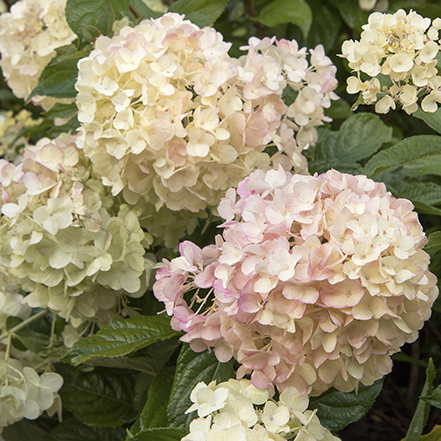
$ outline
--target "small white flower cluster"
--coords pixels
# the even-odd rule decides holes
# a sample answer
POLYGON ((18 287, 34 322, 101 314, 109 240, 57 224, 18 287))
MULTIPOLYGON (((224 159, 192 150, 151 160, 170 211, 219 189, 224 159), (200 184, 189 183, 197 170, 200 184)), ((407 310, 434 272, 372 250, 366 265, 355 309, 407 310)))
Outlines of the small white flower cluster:
POLYGON ((48 372, 39 375, 33 368, 25 366, 21 360, 6 358, 5 353, 1 351, 0 356, 0 434, 4 427, 8 426, 24 418, 32 420, 36 419, 45 411, 52 415, 60 409, 61 401, 58 392, 63 384, 63 379, 58 373, 48 372))
POLYGON ((328 429, 321 425, 315 411, 307 410, 308 404, 308 397, 299 393, 294 387, 287 388, 281 393, 279 402, 270 399, 272 395, 272 389, 259 390, 252 385, 250 380, 245 379, 239 380, 232 379, 217 386, 215 380, 208 385, 202 382, 197 384, 193 390, 190 397, 193 404, 186 413, 197 411, 199 417, 190 423, 190 433, 181 441, 212 441, 216 440, 253 441, 282 441, 287 439, 299 441, 338 441, 339 439, 331 434, 328 429), (263 409, 254 407, 264 405, 263 409))
POLYGON ((418 109, 417 101, 422 92, 426 95, 420 105, 425 112, 435 112, 441 100, 441 76, 437 75, 437 56, 439 49, 439 31, 441 27, 441 18, 435 19, 431 26, 431 19, 422 17, 413 10, 408 14, 401 9, 394 14, 385 14, 377 12, 370 15, 368 24, 363 26, 360 41, 347 40, 343 43, 341 56, 349 60, 349 67, 358 74, 347 79, 347 90, 351 95, 361 92, 360 99, 365 104, 371 104, 376 103, 375 108, 376 113, 386 113, 399 102, 407 113, 411 114, 418 109), (362 80, 361 73, 367 74, 371 79, 366 81, 362 80), (386 82, 383 76, 388 77, 386 82))
POLYGON ((34 127, 40 124, 44 120, 41 118, 33 119, 31 113, 25 109, 24 109, 14 116, 12 111, 0 111, 0 157, 16 163, 22 160, 22 149, 28 145, 28 139, 23 137, 16 139, 19 133, 22 129, 34 127))
MULTIPOLYGON (((55 55, 56 48, 69 44, 77 38, 66 22, 64 9, 66 4, 66 0, 20 0, 12 5, 10 11, 0 15, 0 48, 1 58, 0 65, 7 83, 17 97, 26 99, 36 86, 43 70, 55 55)), ((51 107, 55 101, 52 97, 34 97, 32 101, 46 109, 51 107)))
POLYGON ((91 54, 79 62, 78 92, 77 101, 81 125, 78 145, 93 162, 95 171, 115 195, 122 191, 127 203, 136 204, 141 197, 157 211, 164 206, 173 211, 186 210, 196 213, 208 207, 215 207, 227 189, 234 185, 256 168, 269 168, 270 162, 281 163, 287 169, 306 170, 306 162, 300 151, 316 141, 316 127, 326 119, 322 111, 337 97, 333 92, 336 86, 335 67, 320 46, 310 52, 309 65, 305 48, 299 50, 296 42, 251 39, 247 54, 238 60, 227 55, 230 45, 212 28, 201 29, 178 14, 169 13, 156 20, 144 20, 134 28, 124 27, 116 37, 99 37, 91 54), (282 101, 282 93, 289 85, 298 95, 289 107, 282 101), (278 152, 271 157, 263 151, 269 144, 277 146, 278 152))
POLYGON ((0 219, 1 263, 10 278, 29 294, 24 300, 32 307, 48 307, 76 327, 87 321, 107 321, 117 303, 125 296, 137 297, 144 293, 146 263, 144 259, 145 248, 151 241, 151 237, 142 230, 138 221, 138 212, 125 205, 119 206, 106 188, 90 174, 90 164, 75 146, 75 137, 53 139, 42 139, 36 146, 25 149, 23 162, 17 166, 0 159, 0 203, 2 215, 0 219))

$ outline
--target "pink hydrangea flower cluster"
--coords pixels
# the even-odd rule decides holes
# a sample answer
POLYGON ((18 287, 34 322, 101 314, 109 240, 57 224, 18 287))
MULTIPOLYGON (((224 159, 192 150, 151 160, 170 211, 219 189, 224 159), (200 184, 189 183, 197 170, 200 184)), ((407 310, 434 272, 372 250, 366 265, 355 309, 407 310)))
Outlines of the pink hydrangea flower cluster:
POLYGON ((280 169, 267 172, 257 170, 240 183, 237 190, 231 189, 219 205, 218 212, 225 219, 223 237, 217 235, 216 244, 201 249, 191 242, 182 242, 179 257, 168 262, 158 271, 154 291, 157 298, 164 302, 174 329, 186 331, 184 339, 197 352, 213 347, 219 361, 228 361, 233 355, 240 364, 238 377, 251 373, 252 384, 262 389, 273 383, 282 388, 295 387, 303 393, 320 393, 332 386, 343 391, 351 391, 361 383, 368 386, 391 370, 391 357, 404 343, 415 341, 419 329, 431 314, 431 307, 438 294, 435 276, 428 271, 429 257, 423 250, 426 238, 410 200, 393 198, 382 183, 377 183, 364 176, 353 176, 333 170, 318 176, 291 175, 280 169))
POLYGON ((34 146, 27 147, 24 152, 24 161, 17 166, 0 159, 0 210, 1 271, 28 293, 24 301, 32 307, 50 308, 76 328, 91 321, 102 323, 110 319, 126 296, 139 297, 145 292, 145 276, 147 263, 144 258, 145 248, 152 240, 151 236, 144 232, 138 222, 138 210, 117 203, 100 181, 91 174, 90 165, 75 144, 76 137, 63 136, 53 140, 43 139, 34 146))
POLYGON ((221 34, 209 27, 201 29, 180 15, 168 13, 157 19, 143 21, 135 27, 123 27, 114 38, 101 37, 96 40, 95 48, 89 56, 79 61, 78 91, 77 100, 81 125, 78 145, 93 162, 95 171, 115 195, 122 191, 127 202, 134 204, 143 199, 157 210, 164 206, 173 211, 186 210, 196 213, 208 207, 215 207, 228 188, 235 185, 256 168, 269 168, 271 162, 283 165, 285 169, 306 170, 306 162, 299 152, 316 140, 315 126, 326 120, 323 111, 337 97, 333 92, 336 86, 335 67, 320 46, 311 51, 309 65, 305 48, 299 49, 296 41, 251 39, 247 54, 238 60, 227 55, 231 44, 223 41, 221 34), (298 93, 293 103, 288 107, 282 99, 282 93, 289 86, 298 93), (271 157, 264 151, 268 145, 276 146, 277 153, 271 157))

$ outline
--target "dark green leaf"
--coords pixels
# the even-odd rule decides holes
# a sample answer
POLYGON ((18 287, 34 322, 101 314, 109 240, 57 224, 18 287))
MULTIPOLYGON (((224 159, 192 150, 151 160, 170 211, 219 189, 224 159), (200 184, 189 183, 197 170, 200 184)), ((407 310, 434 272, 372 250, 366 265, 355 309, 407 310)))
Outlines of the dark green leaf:
POLYGON ((358 1, 350 0, 337 0, 337 5, 339 9, 341 16, 348 26, 358 32, 362 32, 361 26, 367 23, 370 12, 364 11, 360 9, 358 1))
POLYGON ((308 159, 309 166, 312 171, 321 173, 333 168, 342 171, 342 166, 347 169, 349 164, 356 169, 360 167, 356 162, 368 157, 377 151, 381 147, 383 143, 390 141, 392 136, 392 129, 386 126, 377 115, 365 113, 359 113, 353 115, 343 123, 339 131, 332 131, 328 129, 323 129, 319 130, 319 139, 316 144, 308 149, 305 153, 308 159))
POLYGON ((367 176, 371 176, 380 171, 412 161, 416 159, 428 157, 441 154, 441 137, 433 135, 420 135, 407 138, 395 145, 385 150, 381 151, 371 158, 364 168, 364 172, 367 176))
POLYGON ((432 175, 441 176, 441 155, 437 155, 428 157, 415 160, 410 162, 403 165, 403 173, 407 176, 412 177, 417 177, 425 175, 432 175))
POLYGON ((167 367, 157 374, 149 389, 148 398, 140 417, 140 429, 142 430, 161 427, 165 427, 169 426, 167 411, 167 407, 173 384, 175 369, 174 367, 167 367))
POLYGON ((76 114, 78 110, 78 109, 75 103, 66 104, 62 103, 56 103, 51 109, 45 112, 44 111, 44 115, 54 118, 70 118, 76 114))
POLYGON ((129 0, 68 0, 65 8, 66 19, 71 29, 79 36, 82 41, 91 41, 100 35, 110 35, 114 21, 120 19, 129 13, 129 0))
POLYGON ((134 377, 130 371, 114 369, 96 368, 89 372, 83 372, 66 365, 56 367, 64 379, 64 384, 60 392, 64 408, 74 413, 75 416, 85 423, 96 426, 117 427, 127 422, 135 420, 136 410, 133 405, 135 391, 134 387, 135 383, 134 377))
POLYGON ((410 199, 413 202, 419 202, 428 205, 435 205, 441 203, 441 186, 432 182, 423 182, 412 180, 407 181, 396 181, 392 183, 392 190, 397 197, 410 199))
POLYGON ((66 123, 62 125, 52 127, 48 132, 48 134, 52 139, 64 133, 75 134, 77 129, 80 125, 76 115, 72 118, 66 123))
POLYGON ((320 396, 311 398, 310 405, 310 409, 318 409, 317 414, 322 425, 333 431, 339 431, 351 423, 357 421, 365 415, 372 406, 375 400, 381 391, 383 384, 383 379, 376 381, 372 386, 360 386, 358 392, 345 393, 333 389, 326 392, 320 396))
MULTIPOLYGON (((419 441, 419 440, 428 418, 430 409, 430 404, 424 401, 424 399, 420 399, 418 403, 417 408, 411 422, 404 441, 419 441)), ((432 394, 433 388, 433 384, 436 375, 436 371, 431 357, 429 360, 429 364, 426 371, 426 380, 422 392, 421 396, 428 396, 432 394)))
POLYGON ((426 246, 424 247, 424 251, 425 251, 432 256, 441 249, 441 232, 437 231, 430 234, 428 238, 428 242, 426 246))
POLYGON ((179 441, 189 433, 183 429, 175 428, 154 428, 152 429, 147 429, 143 431, 132 437, 128 436, 127 441, 131 440, 132 441, 179 441))
POLYGON ((24 419, 16 423, 11 426, 4 428, 1 436, 3 437, 5 441, 25 441, 29 440, 36 441, 47 441, 47 432, 33 422, 24 419))
MULTIPOLYGON (((113 428, 97 427, 83 424, 83 423, 75 418, 69 418, 58 425, 50 432, 50 436, 44 441, 124 441, 125 439, 126 431, 122 428, 113 428)), ((32 437, 27 438, 23 438, 19 441, 37 441, 32 437)))
POLYGON ((176 12, 180 14, 185 14, 187 19, 200 27, 208 26, 214 23, 224 10, 229 0, 179 0, 171 4, 169 11, 172 12, 176 12))
POLYGON ((41 75, 38 83, 36 87, 32 92, 29 99, 35 96, 47 96, 59 98, 72 98, 76 96, 75 84, 78 72, 77 65, 77 59, 65 59, 56 64, 46 66, 41 75))
POLYGON ((346 119, 350 118, 352 114, 350 106, 343 98, 338 100, 332 101, 330 108, 324 109, 326 116, 330 116, 333 120, 342 119, 346 119))
POLYGON ((80 340, 76 343, 64 359, 75 365, 82 363, 92 358, 99 357, 119 357, 130 353, 152 344, 160 340, 165 340, 179 334, 170 328, 170 318, 165 315, 149 316, 137 315, 127 319, 114 319, 106 326, 99 330, 97 334, 80 340))
POLYGON ((275 0, 265 6, 257 17, 253 17, 253 20, 257 21, 269 27, 274 27, 284 23, 292 23, 300 27, 305 38, 307 37, 312 23, 312 13, 311 9, 305 0, 275 0))
POLYGON ((417 108, 419 109, 411 115, 419 118, 424 121, 427 125, 439 133, 441 133, 441 108, 437 108, 439 109, 434 113, 430 113, 424 112, 421 108, 417 108))
POLYGON ((190 394, 196 384, 202 381, 208 384, 215 379, 218 383, 225 381, 234 376, 234 372, 232 362, 224 363, 220 363, 216 358, 214 354, 206 351, 199 354, 193 352, 187 344, 182 348, 177 364, 175 378, 168 407, 168 415, 170 423, 174 427, 182 427, 187 428, 189 424, 194 417, 194 413, 185 414, 186 410, 191 406, 190 394))

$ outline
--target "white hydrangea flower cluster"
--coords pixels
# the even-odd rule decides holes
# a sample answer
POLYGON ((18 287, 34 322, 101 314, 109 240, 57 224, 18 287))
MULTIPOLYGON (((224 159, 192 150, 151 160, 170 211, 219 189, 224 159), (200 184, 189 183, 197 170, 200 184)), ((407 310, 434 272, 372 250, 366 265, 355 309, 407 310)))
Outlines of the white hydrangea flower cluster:
POLYGON ((197 384, 191 394, 191 400, 194 404, 188 409, 186 413, 197 411, 199 417, 190 423, 190 433, 181 441, 206 441, 223 440, 246 441, 282 441, 287 439, 298 441, 338 441, 339 439, 321 425, 315 411, 307 410, 309 402, 308 397, 300 394, 298 390, 292 387, 286 389, 281 393, 279 402, 270 399, 273 394, 272 389, 259 390, 252 385, 250 380, 245 379, 239 380, 232 379, 217 386, 215 380, 208 385, 202 382, 197 384))
POLYGON ((151 241, 151 237, 141 229, 138 220, 138 211, 125 205, 119 206, 100 181, 94 179, 89 170, 90 164, 75 145, 75 136, 53 140, 43 139, 36 146, 25 149, 23 162, 17 166, 0 159, 0 203, 2 215, 0 219, 1 263, 8 275, 24 290, 31 293, 24 298, 31 307, 48 307, 76 327, 87 321, 103 322, 108 320, 115 306, 126 296, 138 297, 144 293, 146 263, 144 259, 145 248, 151 241))
POLYGON ((51 372, 46 372, 40 375, 32 368, 25 366, 21 360, 7 358, 5 353, 1 351, 0 356, 0 434, 3 428, 16 422, 24 418, 32 420, 36 419, 45 411, 52 415, 60 408, 61 402, 58 392, 63 384, 63 378, 59 374, 51 372))
MULTIPOLYGON (((1 56, 0 65, 7 83, 17 97, 26 99, 36 86, 43 70, 55 55, 55 49, 71 43, 77 38, 66 22, 64 9, 66 4, 66 0, 20 0, 12 5, 9 11, 0 15, 0 50, 1 56)), ((52 97, 36 97, 32 99, 33 103, 41 106, 46 109, 51 107, 55 101, 52 97)))
POLYGON ((228 56, 230 45, 212 28, 201 29, 178 14, 169 13, 155 20, 145 20, 133 28, 125 27, 114 38, 100 37, 90 55, 79 62, 79 76, 77 80, 79 119, 82 124, 78 145, 93 162, 95 172, 102 177, 104 185, 111 186, 114 196, 122 191, 127 202, 134 204, 141 198, 158 210, 164 205, 172 211, 188 210, 194 213, 216 205, 227 189, 257 168, 268 168, 271 161, 282 164, 287 169, 306 170, 306 162, 300 151, 316 140, 315 126, 326 120, 322 111, 337 97, 332 91, 336 88, 335 67, 319 46, 311 52, 308 65, 306 49, 299 49, 296 42, 251 39, 247 54, 238 60, 228 56), (289 85, 297 92, 297 98, 288 108, 282 100, 282 93, 289 85), (263 150, 270 144, 277 146, 278 152, 272 158, 263 150))
POLYGON ((0 157, 9 161, 16 163, 21 162, 23 148, 29 145, 27 137, 23 137, 16 139, 19 133, 22 129, 34 127, 40 124, 43 120, 43 118, 33 119, 31 114, 28 110, 24 109, 14 116, 13 111, 0 111, 0 157))
POLYGON ((351 95, 361 92, 360 99, 364 104, 375 104, 375 112, 380 113, 386 113, 399 102, 407 113, 411 114, 418 109, 418 99, 421 93, 427 94, 420 104, 424 112, 435 112, 441 100, 441 76, 437 75, 437 56, 439 49, 439 31, 441 27, 441 19, 437 18, 431 23, 431 18, 424 18, 414 11, 407 13, 401 9, 393 14, 385 14, 377 12, 370 15, 368 24, 364 25, 360 41, 347 40, 343 43, 341 56, 349 60, 349 67, 358 74, 347 79, 347 90, 351 95), (362 73, 368 75, 371 79, 362 81, 362 73), (387 84, 383 76, 387 77, 387 84))

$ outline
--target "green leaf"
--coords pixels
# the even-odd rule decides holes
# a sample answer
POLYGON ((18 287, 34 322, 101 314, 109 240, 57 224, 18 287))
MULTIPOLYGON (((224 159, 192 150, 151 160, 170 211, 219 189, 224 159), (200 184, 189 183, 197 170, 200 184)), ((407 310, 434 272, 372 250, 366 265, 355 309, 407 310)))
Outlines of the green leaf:
POLYGON ((441 232, 437 231, 430 234, 428 238, 428 242, 424 248, 424 252, 425 251, 432 256, 441 249, 441 232))
POLYGON ((337 5, 340 12, 341 16, 348 26, 358 32, 362 32, 362 25, 367 24, 370 12, 364 11, 360 9, 358 1, 350 0, 337 0, 337 5))
POLYGON ((429 113, 425 112, 419 107, 417 111, 412 114, 412 116, 414 116, 422 120, 430 127, 439 133, 441 133, 441 108, 437 108, 439 109, 437 111, 433 113, 429 113))
POLYGON ((339 99, 331 102, 330 108, 324 109, 326 116, 330 116, 333 120, 342 119, 346 119, 350 118, 353 114, 351 111, 350 105, 343 99, 339 99))
POLYGON ((128 436, 127 440, 136 441, 179 441, 189 433, 185 430, 177 428, 153 428, 151 429, 147 429, 140 432, 136 435, 132 437, 128 436))
POLYGON ((74 86, 76 82, 78 72, 77 65, 77 59, 70 59, 66 58, 58 63, 46 66, 41 75, 38 83, 36 87, 32 92, 28 99, 30 99, 35 96, 47 96, 59 98, 71 98, 75 97, 77 93, 74 86))
MULTIPOLYGON (((429 415, 430 407, 430 403, 426 403, 424 399, 420 398, 414 415, 411 422, 404 441, 419 441, 423 430, 427 421, 429 415)), ((426 380, 422 392, 421 396, 428 396, 432 394, 433 388, 433 384, 436 375, 436 371, 431 357, 429 360, 429 364, 426 371, 426 380)))
POLYGON ((172 12, 176 12, 180 14, 185 14, 187 19, 200 27, 208 26, 214 23, 224 10, 229 0, 179 0, 171 4, 169 11, 172 12))
POLYGON ((28 440, 37 441, 47 441, 47 432, 33 422, 29 422, 31 421, 24 419, 16 423, 11 426, 5 427, 1 435, 5 441, 24 441, 28 440))
POLYGON ((56 368, 64 379, 64 384, 60 392, 64 408, 74 413, 74 415, 86 424, 104 427, 117 427, 134 420, 137 412, 133 405, 135 390, 134 392, 135 378, 131 371, 105 368, 96 368, 89 372, 83 372, 65 364, 56 368))
POLYGON ((51 109, 45 112, 43 114, 52 118, 70 118, 75 115, 78 111, 78 109, 75 103, 66 104, 62 103, 56 103, 51 109))
POLYGON ((80 125, 76 115, 72 118, 66 123, 62 125, 58 126, 53 126, 48 132, 48 134, 52 139, 64 133, 72 134, 76 134, 76 130, 80 125))
POLYGON ((422 396, 421 398, 432 406, 439 408, 441 408, 441 385, 440 385, 436 388, 435 388, 430 396, 422 396))
POLYGON ((232 362, 224 363, 220 363, 216 358, 214 354, 207 351, 198 354, 192 351, 189 345, 185 344, 182 349, 178 359, 175 378, 168 407, 168 415, 171 426, 187 428, 189 424, 194 418, 194 413, 184 414, 191 405, 190 394, 197 383, 203 381, 207 384, 216 379, 217 383, 226 381, 230 378, 234 377, 234 372, 232 362))
POLYGON ((275 0, 265 6, 257 17, 253 17, 253 20, 261 23, 269 27, 275 27, 284 23, 292 23, 300 27, 305 38, 307 37, 312 23, 312 13, 311 9, 305 0, 275 0))
POLYGON ((356 169, 361 167, 356 162, 368 157, 375 153, 386 142, 390 142, 392 135, 392 129, 386 126, 377 115, 365 113, 359 113, 353 115, 343 123, 339 131, 332 131, 328 129, 323 129, 319 130, 319 139, 316 144, 305 151, 311 171, 321 173, 333 168, 343 171, 343 165, 347 170, 349 165, 356 169))
POLYGON ((441 425, 436 425, 430 433, 426 435, 421 436, 420 441, 437 441, 441 440, 441 425))
MULTIPOLYGON (((110 428, 91 426, 83 424, 82 422, 73 417, 72 417, 65 420, 51 431, 49 437, 44 441, 124 441, 125 439, 126 431, 122 428, 110 428)), ((33 436, 28 438, 23 438, 19 441, 24 441, 28 440, 37 441, 33 436)))
POLYGON ((157 12, 150 9, 143 0, 130 0, 130 5, 142 19, 152 18, 153 19, 157 18, 163 15, 163 13, 161 12, 157 12))
POLYGON ((392 184, 392 190, 397 197, 410 199, 413 202, 420 202, 427 205, 435 205, 441 203, 441 185, 431 182, 423 182, 412 180, 406 181, 394 181, 392 184))
POLYGON ((157 374, 149 389, 147 401, 142 411, 139 419, 140 423, 140 429, 142 430, 161 427, 165 427, 169 426, 169 422, 167 412, 167 407, 173 384, 175 369, 174 367, 167 367, 157 374))
POLYGON ((428 157, 415 160, 410 162, 403 165, 403 173, 407 176, 412 177, 417 177, 425 175, 430 175, 441 176, 441 155, 437 155, 428 157))
POLYGON ((383 379, 376 381, 372 386, 360 386, 358 392, 345 393, 332 389, 317 397, 310 398, 310 409, 318 409, 317 414, 322 425, 333 431, 339 431, 351 423, 357 421, 365 415, 372 406, 383 387, 383 379))
POLYGON ((179 334, 170 328, 170 318, 165 315, 149 316, 137 315, 127 319, 114 319, 106 326, 99 330, 97 334, 78 341, 64 358, 63 361, 67 361, 75 365, 82 363, 92 358, 101 357, 120 357, 148 346, 160 340, 165 340, 179 334))
POLYGON ((91 41, 100 35, 109 35, 112 31, 112 26, 115 20, 123 18, 129 11, 129 0, 68 0, 65 8, 66 19, 71 29, 79 36, 82 41, 91 41))
POLYGON ((371 176, 380 171, 412 161, 416 159, 428 157, 441 154, 441 137, 434 135, 419 135, 407 138, 395 145, 378 153, 369 160, 364 169, 364 173, 368 176, 371 176))

